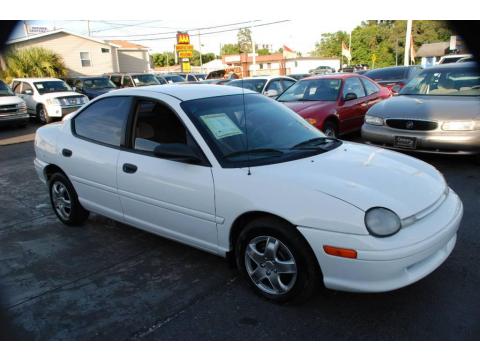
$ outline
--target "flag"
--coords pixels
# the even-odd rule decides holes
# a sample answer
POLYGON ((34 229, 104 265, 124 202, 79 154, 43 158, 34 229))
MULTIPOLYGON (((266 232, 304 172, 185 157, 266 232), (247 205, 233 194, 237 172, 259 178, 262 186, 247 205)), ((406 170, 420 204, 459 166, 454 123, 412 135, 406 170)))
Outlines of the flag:
POLYGON ((415 60, 416 54, 414 47, 413 35, 411 33, 410 42, 410 59, 411 63, 415 64, 415 60))
POLYGON ((296 58, 297 55, 296 52, 287 46, 285 45, 283 45, 283 57, 286 58, 296 58))
POLYGON ((341 53, 343 57, 344 55, 348 60, 349 62, 351 59, 351 53, 349 47, 348 49, 346 45, 343 41, 342 44, 342 49, 341 53))

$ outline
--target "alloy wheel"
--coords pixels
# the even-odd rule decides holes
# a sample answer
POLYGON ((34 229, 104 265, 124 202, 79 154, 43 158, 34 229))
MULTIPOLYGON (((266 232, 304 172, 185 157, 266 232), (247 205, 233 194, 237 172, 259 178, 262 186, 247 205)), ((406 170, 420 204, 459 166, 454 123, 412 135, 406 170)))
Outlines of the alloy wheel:
POLYGON ((245 265, 248 275, 254 283, 260 290, 269 294, 276 295, 284 294, 291 290, 294 286, 297 278, 297 266, 294 257, 286 245, 279 240, 271 236, 259 236, 252 239, 248 244, 245 251, 245 265))
POLYGON ((52 201, 56 212, 63 220, 68 221, 71 215, 71 197, 66 187, 63 183, 59 181, 55 181, 52 185, 51 190, 52 201))

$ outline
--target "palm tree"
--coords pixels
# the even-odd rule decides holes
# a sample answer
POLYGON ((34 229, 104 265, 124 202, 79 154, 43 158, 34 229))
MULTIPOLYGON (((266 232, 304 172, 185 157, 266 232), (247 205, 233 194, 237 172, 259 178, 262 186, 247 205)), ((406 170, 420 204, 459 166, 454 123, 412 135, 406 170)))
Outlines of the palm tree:
POLYGON ((67 75, 67 71, 61 56, 48 49, 39 47, 33 47, 19 50, 13 50, 7 53, 4 59, 5 61, 6 69, 3 71, 2 76, 8 83, 14 78, 25 77, 64 77, 67 75))

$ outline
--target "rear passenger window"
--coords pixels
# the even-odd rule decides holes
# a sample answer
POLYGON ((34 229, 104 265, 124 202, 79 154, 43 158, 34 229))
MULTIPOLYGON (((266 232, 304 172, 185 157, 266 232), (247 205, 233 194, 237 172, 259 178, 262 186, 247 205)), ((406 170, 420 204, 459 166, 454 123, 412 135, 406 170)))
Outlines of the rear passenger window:
POLYGON ((114 97, 106 98, 95 102, 84 110, 74 118, 74 132, 81 137, 109 145, 120 146, 126 123, 130 112, 131 98, 124 96, 116 96, 114 97))
POLYGON ((111 76, 110 80, 118 87, 122 86, 121 85, 121 76, 111 76))

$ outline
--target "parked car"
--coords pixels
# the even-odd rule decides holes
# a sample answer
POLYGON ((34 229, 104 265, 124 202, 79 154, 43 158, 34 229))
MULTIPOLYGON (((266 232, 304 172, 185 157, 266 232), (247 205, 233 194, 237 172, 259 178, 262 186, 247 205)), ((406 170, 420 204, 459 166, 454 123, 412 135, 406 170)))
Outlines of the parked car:
POLYGON ((299 74, 289 74, 288 76, 298 81, 298 80, 308 77, 312 76, 312 74, 308 73, 301 73, 299 74))
POLYGON ((185 79, 185 81, 190 82, 196 82, 205 80, 207 75, 202 73, 178 73, 178 75, 179 75, 185 79))
POLYGON ((167 81, 167 83, 171 84, 172 83, 182 83, 187 81, 181 76, 177 74, 161 74, 160 76, 167 81))
POLYGON ((256 77, 250 77, 241 79, 233 80, 228 83, 229 86, 242 87, 262 94, 269 97, 275 98, 282 93, 291 86, 296 83, 296 80, 293 78, 285 76, 260 76, 256 77))
POLYGON ((91 211, 142 229, 221 256, 234 258, 242 275, 255 291, 269 299, 280 302, 309 296, 322 281, 328 288, 347 291, 368 292, 388 291, 408 285, 428 275, 446 259, 454 248, 463 210, 461 201, 435 168, 417 159, 395 152, 329 138, 280 103, 251 91, 234 87, 205 85, 187 86, 164 85, 139 89, 124 89, 109 93, 95 99, 77 113, 67 117, 60 126, 44 126, 36 131, 34 164, 40 179, 47 184, 53 209, 59 220, 68 225, 81 225, 91 211))
POLYGON ((388 88, 394 93, 398 93, 405 85, 407 83, 420 72, 422 71, 422 67, 413 65, 414 66, 394 66, 375 69, 367 71, 362 75, 369 77, 379 84, 388 88))
POLYGON ((83 76, 79 77, 67 79, 67 83, 71 86, 74 91, 81 93, 85 95, 90 99, 92 99, 98 96, 113 90, 117 88, 115 84, 106 76, 83 76))
POLYGON ((35 116, 43 123, 48 123, 62 118, 66 115, 77 110, 89 101, 88 97, 82 94, 73 91, 64 81, 54 78, 15 78, 12 83, 12 89, 15 94, 24 100, 27 106, 27 112, 35 116))
POLYGON ((9 87, 4 82, 0 80, 0 126, 7 125, 24 125, 28 122, 29 118, 25 101, 19 97, 15 95, 9 87))
POLYGON ((313 77, 300 80, 281 95, 277 99, 304 118, 311 124, 321 130, 329 137, 333 137, 360 130, 364 120, 364 116, 368 109, 376 103, 391 96, 391 91, 378 85, 370 79, 360 75, 344 73, 313 77))
POLYGON ((458 61, 464 62, 474 60, 473 55, 469 54, 449 54, 451 55, 446 55, 441 57, 437 65, 460 62, 458 61))
POLYGON ((319 66, 314 69, 312 69, 308 72, 312 75, 321 75, 333 73, 335 72, 335 69, 329 66, 319 66))
POLYGON ((207 84, 222 85, 226 85, 232 80, 228 79, 219 78, 215 79, 210 79, 204 80, 200 83, 203 84, 207 84))
POLYGON ((369 110, 366 117, 366 121, 362 128, 362 137, 369 143, 385 147, 411 151, 453 154, 480 154, 480 74, 475 64, 467 62, 436 66, 424 70, 407 84, 397 96, 376 105, 369 110))
POLYGON ((109 79, 119 88, 132 87, 137 87, 155 85, 159 85, 161 84, 158 80, 155 74, 147 73, 116 73, 112 74, 108 74, 109 79))

